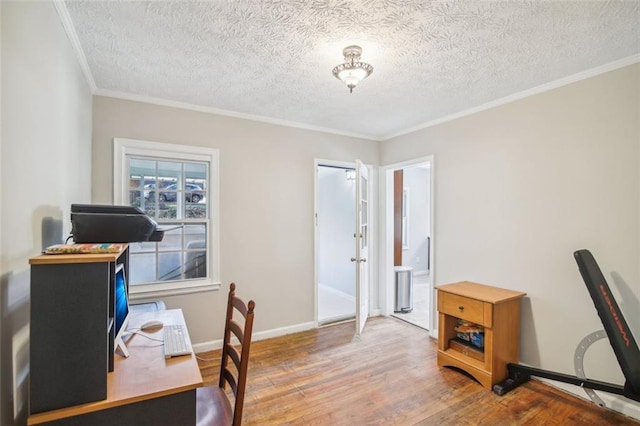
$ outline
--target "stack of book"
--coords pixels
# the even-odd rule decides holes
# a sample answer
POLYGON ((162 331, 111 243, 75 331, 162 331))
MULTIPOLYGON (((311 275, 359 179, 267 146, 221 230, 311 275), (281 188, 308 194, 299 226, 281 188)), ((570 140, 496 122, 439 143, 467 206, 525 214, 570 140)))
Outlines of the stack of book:
POLYGON ((47 247, 43 252, 45 254, 93 254, 114 253, 118 253, 123 250, 126 244, 122 243, 83 243, 81 244, 58 244, 47 247))

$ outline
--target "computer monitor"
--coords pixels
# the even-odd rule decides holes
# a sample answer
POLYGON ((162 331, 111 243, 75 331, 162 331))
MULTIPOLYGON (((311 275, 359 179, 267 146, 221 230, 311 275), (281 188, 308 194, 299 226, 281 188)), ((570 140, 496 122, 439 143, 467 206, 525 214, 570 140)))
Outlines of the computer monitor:
POLYGON ((124 356, 128 358, 129 354, 122 337, 126 329, 129 318, 129 307, 125 269, 123 264, 118 264, 116 268, 115 281, 115 289, 114 318, 113 325, 115 329, 115 334, 114 349, 120 348, 124 356))

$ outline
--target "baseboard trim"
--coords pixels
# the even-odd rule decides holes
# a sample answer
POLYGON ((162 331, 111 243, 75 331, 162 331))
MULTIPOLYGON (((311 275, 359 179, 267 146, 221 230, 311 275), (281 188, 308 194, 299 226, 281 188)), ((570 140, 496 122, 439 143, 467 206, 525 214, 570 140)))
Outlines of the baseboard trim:
MULTIPOLYGON (((304 331, 316 328, 317 326, 315 322, 308 322, 290 326, 257 332, 252 333, 252 341, 264 340, 269 338, 278 337, 290 334, 304 331)), ((195 344, 192 345, 195 353, 205 352, 220 349, 222 346, 222 339, 209 341, 195 344)))
MULTIPOLYGON (((605 403, 607 409, 617 412, 634 419, 640 420, 640 406, 621 396, 598 391, 597 394, 605 403)), ((554 381, 544 378, 532 377, 532 378, 552 387, 581 399, 592 402, 580 387, 561 382, 554 381)))
MULTIPOLYGON (((301 324, 253 333, 252 337, 252 341, 264 340, 270 338, 277 337, 318 328, 318 325, 314 322, 301 323, 301 324)), ((196 354, 216 350, 222 348, 222 339, 217 339, 215 340, 193 344, 193 349, 196 354)), ((369 317, 373 317, 382 315, 380 309, 375 309, 370 312, 369 317)))

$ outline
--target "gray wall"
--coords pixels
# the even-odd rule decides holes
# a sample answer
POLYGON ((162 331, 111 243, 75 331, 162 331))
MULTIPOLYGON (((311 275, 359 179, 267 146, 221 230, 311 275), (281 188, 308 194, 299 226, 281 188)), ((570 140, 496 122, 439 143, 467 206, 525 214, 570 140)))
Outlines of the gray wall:
MULTIPOLYGON (((594 253, 610 283, 636 338, 640 341, 640 175, 640 64, 625 68, 384 142, 381 146, 374 142, 160 106, 100 97, 92 97, 52 4, 47 2, 0 2, 2 46, 2 138, 0 142, 0 342, 0 424, 24 424, 26 413, 26 384, 28 367, 29 258, 69 233, 69 205, 73 202, 112 202, 112 138, 119 137, 214 147, 221 149, 221 267, 223 284, 235 280, 257 303, 256 331, 276 329, 313 320, 313 164, 315 158, 349 161, 358 158, 371 165, 388 164, 433 154, 435 158, 435 233, 436 285, 466 279, 528 292, 522 314, 521 361, 557 371, 571 372, 574 347, 585 334, 602 327, 571 256, 575 248, 589 248, 594 253)), ((183 307, 195 343, 221 337, 224 291, 167 298, 169 307, 183 307)), ((604 343, 593 348, 587 360, 587 374, 598 380, 623 381, 611 349, 604 343)), ((640 418, 639 404, 616 398, 613 408, 640 418)))
MULTIPOLYGON (((434 155, 435 227, 435 285, 469 280, 527 292, 522 314, 521 361, 555 371, 573 373, 573 352, 581 339, 602 326, 572 256, 574 250, 586 248, 591 250, 612 287, 636 339, 640 338, 640 64, 627 67, 384 142, 381 149, 381 164, 390 164, 427 155, 434 155)), ((610 346, 603 341, 588 352, 585 369, 591 378, 622 383, 622 375, 610 346)), ((640 404, 617 398, 614 407, 640 419, 640 404)))
POLYGON ((71 202, 90 202, 91 162, 91 130, 92 96, 53 4, 49 2, 4 2, 0 2, 2 57, 2 106, 1 110, 2 134, 0 146, 0 339, 0 425, 26 424, 27 400, 29 313, 29 258, 38 254, 44 246, 58 242, 70 232, 69 211, 71 202))
MULTIPOLYGON (((197 344, 222 338, 224 308, 228 283, 233 281, 239 286, 238 293, 254 299, 256 303, 256 320, 254 331, 274 330, 314 322, 314 160, 354 161, 357 157, 370 165, 378 166, 379 143, 365 140, 285 127, 206 113, 105 97, 94 96, 92 201, 98 203, 112 203, 112 139, 116 137, 220 148, 220 238, 222 291, 163 298, 169 307, 183 309, 192 340, 197 344)), ((377 287, 377 281, 372 281, 371 286, 377 287)))

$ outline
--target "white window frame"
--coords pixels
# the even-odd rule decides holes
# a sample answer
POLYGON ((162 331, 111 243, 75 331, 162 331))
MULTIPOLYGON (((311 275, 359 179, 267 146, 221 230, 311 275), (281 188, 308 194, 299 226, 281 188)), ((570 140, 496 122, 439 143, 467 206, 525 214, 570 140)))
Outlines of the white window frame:
POLYGON ((137 284, 130 287, 130 296, 132 300, 194 293, 215 290, 219 290, 221 285, 220 274, 220 255, 219 220, 220 216, 219 195, 219 149, 120 138, 114 138, 113 150, 113 197, 115 205, 129 205, 129 179, 126 175, 128 169, 127 164, 127 156, 145 156, 176 161, 203 161, 209 163, 209 177, 207 198, 209 221, 208 231, 207 272, 207 278, 172 281, 159 283, 137 284))

